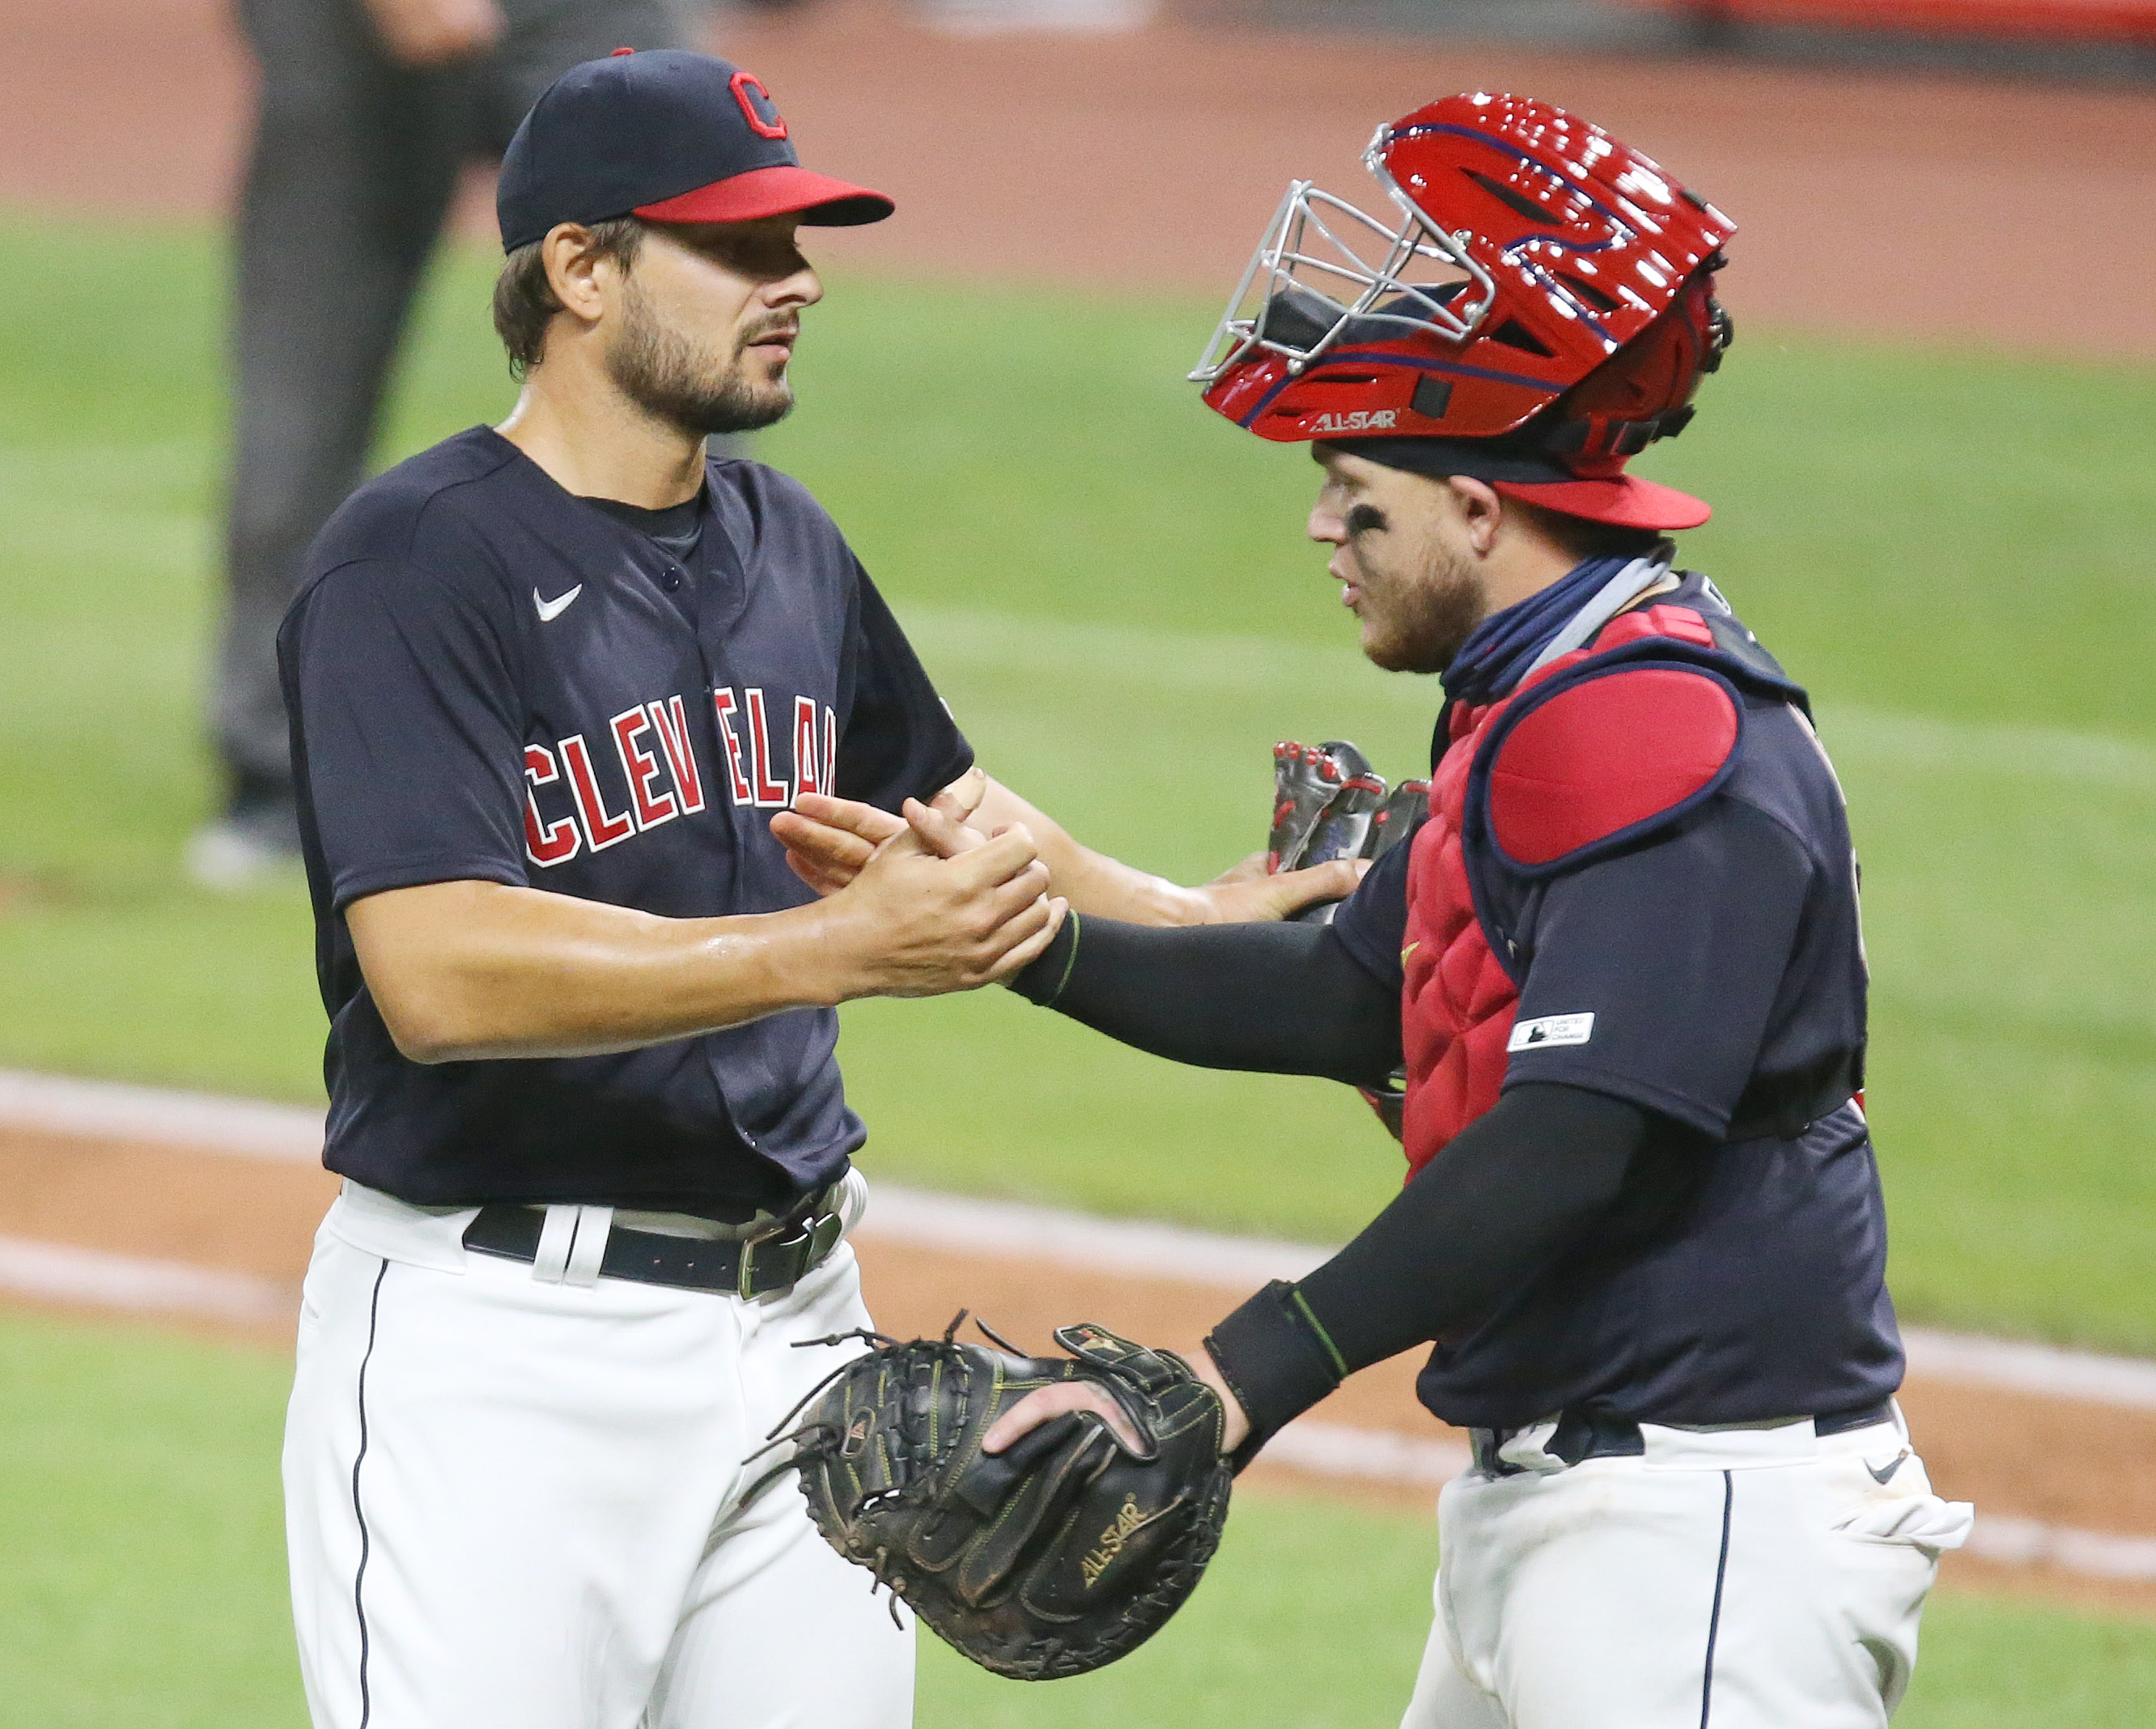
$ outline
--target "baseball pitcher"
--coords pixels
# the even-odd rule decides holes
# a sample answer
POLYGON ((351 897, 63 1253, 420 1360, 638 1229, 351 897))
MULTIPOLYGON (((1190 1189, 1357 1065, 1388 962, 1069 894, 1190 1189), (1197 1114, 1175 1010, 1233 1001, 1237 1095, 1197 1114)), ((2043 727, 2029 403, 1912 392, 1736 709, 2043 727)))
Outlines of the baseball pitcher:
POLYGON ((769 425, 791 407, 788 363, 822 285, 796 244, 800 229, 887 217, 883 195, 801 167, 783 115, 753 73, 697 54, 624 51, 572 69, 538 100, 508 147, 498 201, 506 254, 494 317, 525 389, 506 421, 458 435, 360 488, 318 538, 279 643, 329 1035, 326 1163, 345 1178, 307 1273, 284 1464, 295 1613, 309 1707, 318 1729, 881 1729, 911 1721, 911 1633, 818 1537, 803 1501, 743 1463, 868 1325, 847 1233, 864 1202, 850 1156, 865 1140, 834 1061, 838 1002, 978 987, 1035 959, 1071 903, 1130 921, 1275 915, 1353 886, 1348 867, 1185 890, 1090 852, 985 775, 841 533, 798 483, 757 463, 708 457, 706 437, 769 425), (896 812, 937 796, 1002 832, 950 862, 903 834, 821 899, 791 872, 772 816, 817 792, 896 812))

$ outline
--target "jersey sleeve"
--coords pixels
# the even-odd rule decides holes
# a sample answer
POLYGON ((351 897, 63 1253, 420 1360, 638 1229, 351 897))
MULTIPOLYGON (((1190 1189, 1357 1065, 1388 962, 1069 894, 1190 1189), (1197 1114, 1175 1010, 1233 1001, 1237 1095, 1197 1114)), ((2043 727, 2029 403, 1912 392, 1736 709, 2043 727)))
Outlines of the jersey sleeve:
POLYGON ((902 630, 869 576, 858 568, 858 594, 853 639, 849 646, 853 667, 852 698, 836 755, 835 790, 838 795, 895 811, 908 796, 926 800, 972 768, 974 753, 939 697, 902 630))
POLYGON ((1506 1087, 1529 1082, 1568 1083, 1629 1100, 1721 1139, 1757 1064, 1817 872, 1799 839, 1779 822, 1745 802, 1723 797, 1660 842, 1609 857, 1549 883, 1538 914, 1511 1039, 1506 1087))
POLYGON ((478 879, 521 886, 526 880, 522 831, 522 717, 501 631, 479 603, 404 560, 387 559, 351 563, 329 573, 303 595, 280 633, 280 656, 298 772, 305 777, 332 904, 339 910, 367 894, 434 882, 478 879))
POLYGON ((1371 867, 1353 893, 1339 905, 1332 925, 1349 956, 1397 996, 1404 987, 1404 970, 1400 956, 1407 918, 1407 883, 1414 832, 1393 845, 1371 867))

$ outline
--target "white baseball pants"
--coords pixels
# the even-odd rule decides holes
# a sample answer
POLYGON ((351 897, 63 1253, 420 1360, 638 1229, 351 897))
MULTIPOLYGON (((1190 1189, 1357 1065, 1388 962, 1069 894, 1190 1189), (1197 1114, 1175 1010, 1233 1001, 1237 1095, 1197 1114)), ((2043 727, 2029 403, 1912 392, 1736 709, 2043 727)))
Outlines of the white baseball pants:
POLYGON ((798 1398, 860 1346, 792 1349, 793 1343, 867 1325, 853 1250, 844 1243, 788 1293, 752 1301, 616 1280, 547 1282, 528 1264, 465 1251, 459 1235, 471 1212, 425 1212, 349 1186, 321 1229, 306 1282, 283 1462, 293 1601, 305 1692, 315 1729, 906 1729, 911 1720, 914 1644, 865 1572, 841 1560, 816 1534, 790 1474, 748 1500, 743 1492, 768 1459, 742 1464, 798 1398))
MULTIPOLYGON (((1935 1497, 1897 1415, 1893 1422, 1818 1438, 1810 1420, 1766 1428, 1693 1431, 1644 1425, 1645 1456, 1590 1459, 1568 1469, 1543 1454, 1537 1469, 1504 1478, 1469 1473, 1441 1492, 1436 1619, 1403 1729, 1881 1729, 1901 1701, 1916 1656, 1919 1618, 1942 1550, 1960 1546, 1971 1524, 1971 1508, 1935 1497)), ((1537 1454, 1532 1429, 1506 1452, 1525 1464, 1537 1454)))

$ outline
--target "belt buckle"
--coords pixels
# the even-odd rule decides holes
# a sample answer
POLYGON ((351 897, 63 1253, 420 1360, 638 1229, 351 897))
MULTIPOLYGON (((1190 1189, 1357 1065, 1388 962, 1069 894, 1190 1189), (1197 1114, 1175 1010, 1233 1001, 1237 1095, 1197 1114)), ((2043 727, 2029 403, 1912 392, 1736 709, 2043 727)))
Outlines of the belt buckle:
POLYGON ((774 1234, 742 1240, 737 1277, 737 1294, 742 1301, 752 1300, 757 1294, 753 1288, 752 1269, 758 1245, 768 1245, 784 1249, 805 1248, 798 1270, 788 1283, 795 1282, 830 1253, 844 1232, 843 1213, 834 1206, 831 1210, 803 1222, 803 1228, 795 1236, 781 1238, 774 1234))
POLYGON ((808 1234, 809 1245, 803 1273, 827 1258, 844 1234, 844 1218, 841 1211, 834 1207, 811 1221, 808 1234))

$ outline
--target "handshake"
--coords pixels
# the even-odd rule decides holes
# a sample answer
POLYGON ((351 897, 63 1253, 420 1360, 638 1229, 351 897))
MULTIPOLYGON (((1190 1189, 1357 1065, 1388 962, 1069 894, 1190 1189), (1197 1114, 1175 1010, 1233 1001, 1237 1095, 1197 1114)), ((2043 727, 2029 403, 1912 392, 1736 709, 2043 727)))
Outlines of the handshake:
POLYGON ((771 821, 793 872, 818 893, 826 926, 824 951, 839 970, 830 994, 834 1001, 866 995, 919 996, 967 990, 1011 977, 1047 949, 1074 900, 1088 913, 1151 925, 1179 925, 1279 919, 1352 893, 1364 866, 1350 855, 1312 860, 1308 868, 1281 868, 1278 858, 1255 852, 1210 883, 1186 888, 1085 848, 1045 816, 975 768, 927 802, 909 799, 898 815, 860 802, 806 792, 771 821))
POLYGON ((786 846, 788 866, 823 899, 827 953, 850 958, 850 971, 833 994, 840 1000, 865 996, 924 996, 977 988, 1016 974, 1048 947, 1068 913, 1068 898, 1051 893, 1052 874, 1029 825, 1014 821, 987 834, 969 824, 988 782, 977 769, 937 795, 932 805, 908 799, 900 816, 860 802, 805 792, 771 821, 773 834, 786 846))

